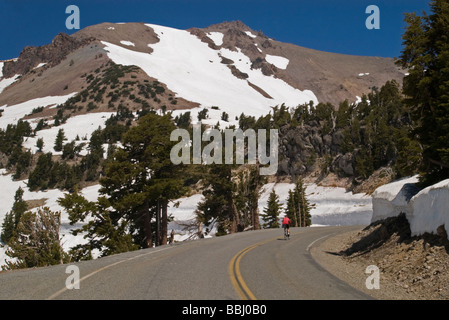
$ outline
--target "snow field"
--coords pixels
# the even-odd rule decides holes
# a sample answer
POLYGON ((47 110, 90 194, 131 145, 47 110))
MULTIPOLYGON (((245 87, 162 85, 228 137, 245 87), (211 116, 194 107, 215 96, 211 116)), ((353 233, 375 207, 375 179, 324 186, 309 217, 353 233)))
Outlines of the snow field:
POLYGON ((35 108, 39 107, 43 107, 65 103, 68 99, 77 94, 77 91, 64 96, 48 96, 46 97, 33 99, 22 103, 11 106, 4 105, 0 107, 3 111, 2 115, 0 118, 0 128, 5 130, 8 124, 16 124, 18 120, 31 113, 35 108))
MULTIPOLYGON (((306 195, 311 205, 316 205, 310 211, 312 218, 312 226, 325 225, 366 225, 370 223, 372 212, 372 208, 371 197, 364 194, 355 194, 348 192, 343 188, 333 187, 324 187, 314 184, 306 185, 306 195)), ((261 215, 264 209, 267 205, 269 194, 274 188, 279 197, 280 202, 285 210, 288 195, 288 191, 294 188, 294 184, 284 183, 275 184, 271 183, 264 186, 265 191, 262 194, 259 200, 259 211, 261 215)), ((285 215, 281 212, 280 219, 285 215)))
MULTIPOLYGON (((149 24, 147 26, 153 29, 160 39, 159 43, 148 45, 154 50, 151 54, 133 51, 107 42, 102 41, 109 56, 115 63, 125 65, 136 65, 143 69, 146 73, 164 83, 179 96, 200 104, 199 110, 205 107, 219 106, 220 114, 225 111, 232 121, 242 113, 258 117, 267 114, 273 106, 284 103, 288 106, 295 106, 312 101, 318 103, 316 96, 309 90, 301 91, 290 86, 282 80, 271 77, 264 76, 259 69, 252 70, 250 59, 240 51, 234 52, 226 49, 214 50, 186 31, 149 24), (240 71, 248 74, 248 79, 244 80, 234 77, 227 66, 221 63, 221 56, 231 59, 240 71), (261 88, 270 95, 273 99, 266 98, 248 85, 248 81, 261 88), (168 65, 166 61, 172 62, 168 65)), ((214 42, 220 43, 220 36, 215 33, 208 33, 214 42)))
MULTIPOLYGON (((37 152, 36 142, 41 137, 44 141, 44 146, 42 151, 45 153, 51 152, 55 155, 61 155, 63 152, 57 152, 53 149, 56 137, 59 130, 62 128, 67 139, 64 143, 74 141, 78 136, 80 140, 75 142, 78 144, 86 143, 85 149, 89 142, 91 136, 94 131, 100 128, 105 128, 105 122, 109 117, 116 113, 108 112, 102 112, 100 113, 92 113, 70 117, 65 123, 58 126, 43 130, 37 131, 36 136, 25 138, 23 145, 26 148, 32 150, 33 153, 37 152)), ((83 156, 86 153, 82 153, 83 156)))
POLYGON ((40 63, 35 67, 32 69, 37 69, 46 65, 48 63, 40 63))

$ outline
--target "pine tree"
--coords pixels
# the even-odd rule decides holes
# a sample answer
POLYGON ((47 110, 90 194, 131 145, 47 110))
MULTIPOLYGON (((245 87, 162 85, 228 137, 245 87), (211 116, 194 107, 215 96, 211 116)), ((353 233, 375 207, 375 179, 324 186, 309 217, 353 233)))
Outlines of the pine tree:
POLYGON ((285 210, 285 215, 292 221, 291 225, 295 227, 298 227, 298 221, 296 213, 296 209, 297 205, 295 199, 295 193, 291 190, 288 191, 287 204, 285 210))
POLYGON ((36 147, 38 148, 38 152, 42 152, 43 146, 44 146, 44 142, 43 138, 39 138, 36 143, 36 147))
POLYGON ((236 206, 239 214, 240 224, 242 224, 245 229, 250 225, 254 231, 260 229, 258 201, 262 192, 262 188, 266 181, 266 177, 260 175, 259 165, 250 165, 245 167, 238 173, 237 180, 235 187, 235 193, 234 197, 236 206))
POLYGON ((62 198, 58 199, 58 203, 68 212, 69 216, 70 224, 75 224, 78 222, 83 222, 82 227, 71 231, 75 236, 82 232, 88 243, 77 245, 70 250, 71 258, 76 261, 92 259, 92 251, 95 250, 99 251, 101 256, 105 256, 118 253, 136 250, 140 247, 134 243, 128 227, 129 223, 125 220, 115 221, 117 219, 109 209, 110 203, 108 199, 104 197, 100 197, 96 202, 90 202, 80 195, 76 187, 72 193, 68 193, 62 198))
POLYGON ((50 177, 50 173, 54 164, 52 160, 52 156, 51 152, 46 154, 40 154, 35 168, 30 174, 28 180, 28 186, 31 191, 38 189, 46 189, 48 186, 48 180, 50 177))
POLYGON ((5 244, 7 244, 13 236, 14 234, 15 228, 14 213, 11 211, 6 213, 4 220, 2 224, 1 241, 5 244))
POLYGON ((15 260, 7 261, 5 269, 12 269, 38 267, 60 264, 67 262, 68 255, 63 250, 59 239, 60 217, 60 213, 50 211, 49 208, 42 208, 35 212, 27 212, 23 214, 19 222, 15 233, 8 243, 9 246, 5 254, 15 260))
POLYGON ((301 177, 300 177, 297 182, 296 186, 295 187, 296 198, 298 202, 298 210, 302 227, 306 227, 311 225, 311 216, 310 214, 311 206, 306 196, 306 190, 305 186, 301 177))
POLYGON ((18 224, 23 214, 24 214, 28 207, 27 203, 23 199, 24 190, 20 187, 19 187, 16 192, 14 198, 14 203, 12 209, 14 213, 15 228, 18 224))
POLYGON ((207 172, 204 176, 204 190, 203 192, 204 200, 198 204, 198 209, 201 215, 201 219, 205 224, 209 224, 215 221, 218 225, 217 235, 223 235, 229 233, 235 233, 239 231, 243 231, 244 226, 241 222, 236 205, 235 196, 235 186, 232 181, 233 177, 232 169, 233 165, 223 164, 211 164, 207 166, 207 172))
POLYGON ((24 190, 20 187, 16 191, 14 198, 14 202, 12 208, 10 212, 6 214, 3 222, 2 227, 1 239, 3 243, 8 244, 11 239, 14 235, 18 225, 22 216, 26 212, 28 205, 23 199, 24 190))
POLYGON ((264 214, 262 214, 262 218, 265 223, 264 223, 263 227, 266 228, 278 228, 280 227, 279 222, 279 218, 280 210, 282 210, 282 206, 279 202, 279 198, 274 189, 270 193, 266 208, 264 208, 264 214))
POLYGON ((313 205, 311 205, 306 195, 306 190, 305 186, 301 177, 299 177, 297 181, 293 190, 289 190, 286 209, 285 213, 289 218, 292 222, 292 226, 299 227, 306 227, 311 225, 311 216, 310 211, 313 205))
POLYGON ((150 113, 138 119, 138 125, 131 128, 123 137, 123 148, 117 150, 114 156, 114 160, 108 161, 105 168, 105 177, 100 180, 102 187, 101 192, 109 197, 111 204, 115 211, 114 215, 125 218, 129 223, 130 232, 133 236, 135 243, 143 247, 152 247, 154 242, 157 245, 166 244, 167 240, 168 209, 168 202, 181 196, 184 192, 183 183, 182 166, 173 164, 170 159, 170 151, 175 143, 170 140, 170 134, 176 127, 172 122, 169 114, 162 116, 150 113), (156 219, 156 226, 152 226, 152 218, 156 219), (159 231, 154 235, 154 230, 159 231))
POLYGON ((423 148, 422 154, 423 158, 422 169, 424 173, 423 180, 426 184, 431 184, 449 177, 449 58, 449 4, 447 0, 432 0, 430 4, 431 14, 420 17, 413 13, 405 16, 407 27, 403 37, 403 49, 398 63, 404 68, 409 69, 409 75, 404 78, 403 91, 406 96, 406 102, 412 109, 412 115, 417 124, 413 134, 417 136, 423 148))
POLYGON ((66 140, 65 134, 63 129, 59 129, 55 140, 54 149, 55 151, 59 152, 63 150, 63 146, 64 140, 66 140))

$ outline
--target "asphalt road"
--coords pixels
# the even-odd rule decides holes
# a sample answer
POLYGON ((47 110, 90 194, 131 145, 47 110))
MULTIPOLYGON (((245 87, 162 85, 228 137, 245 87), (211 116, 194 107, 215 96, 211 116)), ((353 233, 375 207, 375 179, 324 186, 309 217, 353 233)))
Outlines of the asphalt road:
POLYGON ((253 231, 209 239, 205 239, 126 253, 74 264, 5 272, 0 272, 0 299, 74 299, 78 300, 105 299, 126 300, 130 299, 199 300, 240 300, 244 299, 275 300, 318 299, 322 300, 339 299, 357 300, 370 298, 333 276, 316 263, 309 252, 310 248, 330 236, 353 229, 355 227, 315 227, 311 228, 291 228, 292 238, 284 241, 281 229, 253 231), (79 272, 79 282, 74 282, 73 265, 79 272), (66 282, 71 286, 78 285, 80 289, 68 289, 66 282))

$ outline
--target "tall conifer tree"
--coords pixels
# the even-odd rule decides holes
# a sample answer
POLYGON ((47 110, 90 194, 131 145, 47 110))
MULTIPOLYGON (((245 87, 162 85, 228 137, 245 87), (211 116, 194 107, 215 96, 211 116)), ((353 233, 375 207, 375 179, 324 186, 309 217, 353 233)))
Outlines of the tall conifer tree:
POLYGON ((449 177, 449 0, 432 0, 430 3, 431 15, 418 16, 414 13, 406 14, 405 19, 407 27, 403 35, 403 42, 404 48, 397 63, 410 72, 404 79, 403 91, 406 96, 406 101, 413 111, 414 120, 418 123, 414 132, 423 147, 423 164, 422 169, 425 184, 431 184, 449 177))
POLYGON ((279 202, 279 197, 276 193, 274 189, 270 193, 266 208, 264 208, 264 214, 262 214, 262 218, 264 222, 263 228, 278 228, 280 227, 279 222, 279 218, 280 210, 282 210, 282 206, 279 202))

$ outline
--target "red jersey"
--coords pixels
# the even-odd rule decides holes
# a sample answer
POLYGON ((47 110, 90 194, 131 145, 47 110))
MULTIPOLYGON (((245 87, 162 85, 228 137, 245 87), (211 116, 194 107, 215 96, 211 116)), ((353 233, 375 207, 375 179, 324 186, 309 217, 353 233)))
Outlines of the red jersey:
POLYGON ((291 221, 286 215, 283 219, 282 224, 285 225, 290 225, 291 221))

